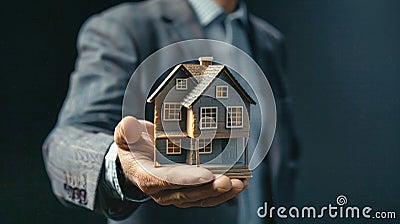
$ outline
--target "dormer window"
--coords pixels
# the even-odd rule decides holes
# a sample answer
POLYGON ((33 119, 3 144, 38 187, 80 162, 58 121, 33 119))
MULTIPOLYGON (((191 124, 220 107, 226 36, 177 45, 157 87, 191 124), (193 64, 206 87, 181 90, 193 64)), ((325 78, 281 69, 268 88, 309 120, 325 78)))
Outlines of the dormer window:
POLYGON ((224 86, 226 85, 222 86, 216 86, 216 98, 228 98, 228 86, 224 86))
POLYGON ((187 79, 181 78, 177 78, 176 81, 176 90, 187 90, 187 79))

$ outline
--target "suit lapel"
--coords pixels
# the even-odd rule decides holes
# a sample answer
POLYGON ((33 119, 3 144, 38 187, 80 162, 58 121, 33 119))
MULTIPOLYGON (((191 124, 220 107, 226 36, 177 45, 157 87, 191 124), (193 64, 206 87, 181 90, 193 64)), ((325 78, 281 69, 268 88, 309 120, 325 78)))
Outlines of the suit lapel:
POLYGON ((192 39, 201 39, 205 38, 204 32, 194 12, 190 6, 186 1, 182 0, 178 0, 173 4, 167 2, 169 1, 161 1, 162 6, 164 10, 163 11, 162 20, 166 25, 168 31, 175 42, 192 39))
POLYGON ((253 57, 253 58, 261 68, 266 75, 268 73, 266 63, 267 65, 266 59, 267 61, 267 55, 265 47, 265 39, 262 38, 263 36, 260 32, 256 27, 252 18, 249 15, 249 26, 248 31, 251 50, 253 57))

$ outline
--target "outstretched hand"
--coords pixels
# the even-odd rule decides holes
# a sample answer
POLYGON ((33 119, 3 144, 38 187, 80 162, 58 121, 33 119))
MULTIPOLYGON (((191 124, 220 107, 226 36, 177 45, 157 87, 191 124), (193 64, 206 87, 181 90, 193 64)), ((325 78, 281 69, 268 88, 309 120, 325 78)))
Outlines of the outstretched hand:
POLYGON ((245 189, 248 185, 248 180, 230 179, 225 175, 214 176, 210 171, 205 168, 187 165, 154 167, 154 126, 152 123, 129 116, 122 119, 115 129, 114 139, 118 147, 118 154, 122 168, 127 179, 133 183, 146 194, 153 198, 159 205, 174 205, 181 208, 194 207, 192 206, 208 207, 220 204, 233 198, 245 189))

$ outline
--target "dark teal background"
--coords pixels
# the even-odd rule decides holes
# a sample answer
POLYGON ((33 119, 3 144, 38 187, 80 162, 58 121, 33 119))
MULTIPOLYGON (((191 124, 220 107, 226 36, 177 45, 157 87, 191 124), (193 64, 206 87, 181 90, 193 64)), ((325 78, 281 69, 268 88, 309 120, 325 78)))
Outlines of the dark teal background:
MULTIPOLYGON (((287 38, 288 66, 287 81, 293 100, 294 118, 302 149, 295 204, 299 206, 312 205, 317 207, 336 203, 336 197, 341 194, 346 195, 349 205, 362 207, 368 205, 376 211, 396 211, 399 218, 400 190, 400 86, 400 1, 392 0, 283 0, 249 1, 249 9, 281 30, 287 38)), ((87 17, 121 1, 60 1, 47 1, 3 3, 0 9, 2 31, 0 40, 1 54, 1 108, 0 223, 62 223, 105 222, 102 217, 87 211, 64 208, 51 193, 48 179, 45 173, 41 153, 41 144, 56 120, 57 113, 65 96, 68 84, 69 75, 73 68, 76 55, 75 43, 78 30, 87 17)), ((357 220, 362 223, 395 223, 395 220, 357 220)), ((317 222, 354 223, 356 220, 328 220, 317 222)), ((293 223, 315 223, 319 220, 305 219, 293 223)))

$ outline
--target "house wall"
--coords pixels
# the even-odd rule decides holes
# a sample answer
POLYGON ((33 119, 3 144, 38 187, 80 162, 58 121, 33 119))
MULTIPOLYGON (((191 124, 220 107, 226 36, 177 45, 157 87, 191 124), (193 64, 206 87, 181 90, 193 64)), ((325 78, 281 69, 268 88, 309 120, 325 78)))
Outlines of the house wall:
MULTIPOLYGON (((200 162, 200 164, 202 164, 206 163, 215 158, 222 152, 225 147, 226 143, 224 146, 224 143, 228 140, 222 139, 214 139, 212 142, 212 153, 208 154, 199 154, 200 162)), ((220 159, 214 161, 215 163, 220 164, 222 163, 222 160, 220 159)))
MULTIPOLYGON (((233 138, 231 139, 214 139, 212 143, 212 153, 206 154, 199 154, 200 161, 200 165, 206 165, 204 166, 213 165, 245 165, 244 155, 244 150, 243 146, 245 139, 241 138, 233 138)), ((173 165, 177 163, 188 164, 189 159, 190 138, 180 138, 182 147, 180 154, 167 154, 167 138, 161 138, 156 140, 156 146, 158 150, 156 152, 156 158, 157 162, 161 165, 173 165)), ((192 161, 193 161, 192 165, 196 164, 195 159, 195 153, 193 153, 192 161)))
POLYGON ((175 163, 186 163, 187 156, 188 150, 184 149, 190 144, 190 140, 189 138, 185 138, 181 139, 182 145, 181 154, 167 154, 167 141, 166 137, 161 139, 157 139, 156 142, 156 148, 158 149, 156 152, 156 159, 159 164, 164 165, 169 164, 173 165, 175 163), (162 157, 164 156, 165 158, 162 157))
POLYGON ((200 154, 200 164, 205 165, 234 165, 232 164, 241 165, 245 165, 244 157, 243 138, 235 138, 231 139, 214 139, 212 143, 212 153, 208 154, 200 154))
POLYGON ((163 108, 162 106, 164 102, 174 102, 179 103, 195 86, 193 78, 189 78, 184 72, 183 67, 176 72, 175 76, 171 78, 169 82, 159 94, 155 99, 154 108, 154 115, 155 131, 164 131, 169 132, 167 131, 175 132, 181 130, 182 132, 186 132, 187 120, 187 112, 186 108, 182 108, 181 113, 181 119, 179 122, 175 121, 163 121, 163 108), (175 86, 176 82, 176 78, 187 78, 188 82, 188 86, 187 90, 176 90, 175 86))
POLYGON ((234 87, 233 82, 229 79, 225 73, 222 73, 218 79, 214 80, 199 99, 193 104, 194 122, 194 136, 198 137, 202 131, 204 134, 208 132, 215 132, 215 130, 204 130, 200 130, 200 107, 218 107, 217 111, 218 115, 217 120, 218 123, 215 138, 229 138, 244 137, 248 137, 250 126, 249 118, 250 116, 250 103, 242 97, 234 87), (243 127, 239 128, 227 128, 226 125, 227 114, 226 107, 229 106, 243 106, 243 127), (216 98, 216 85, 228 85, 228 98, 216 98))

